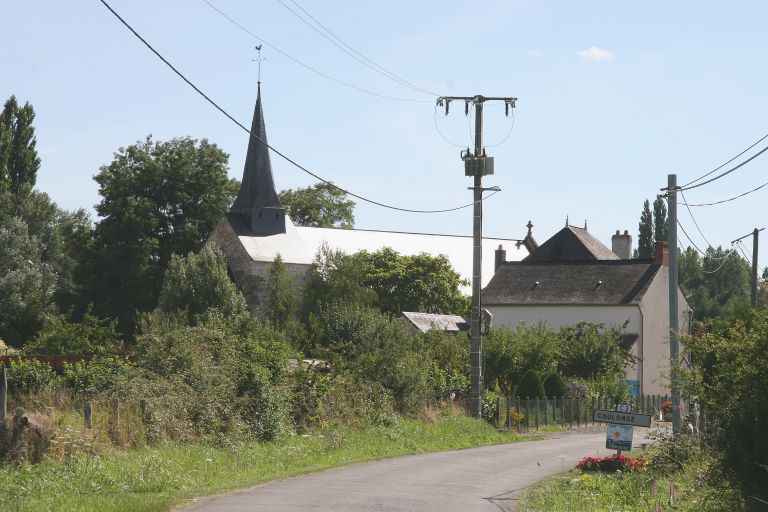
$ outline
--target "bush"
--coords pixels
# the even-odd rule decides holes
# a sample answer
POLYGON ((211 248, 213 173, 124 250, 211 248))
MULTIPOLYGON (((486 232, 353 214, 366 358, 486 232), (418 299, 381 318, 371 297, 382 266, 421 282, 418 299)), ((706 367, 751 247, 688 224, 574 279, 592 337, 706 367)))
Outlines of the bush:
POLYGON ((8 369, 8 385, 10 393, 27 394, 48 390, 54 387, 59 380, 58 375, 47 363, 27 358, 17 358, 11 360, 8 369))
POLYGON ((25 345, 24 352, 29 354, 58 356, 59 355, 80 355, 85 356, 113 354, 122 348, 122 343, 114 321, 100 319, 87 312, 80 322, 75 323, 70 321, 62 315, 49 315, 41 332, 32 340, 25 345))
POLYGON ((545 398, 545 390, 538 373, 533 370, 528 370, 523 376, 517 390, 517 396, 524 398, 545 398))
POLYGON ((499 407, 499 395, 493 391, 487 391, 482 395, 481 410, 481 414, 482 418, 492 424, 496 424, 499 414, 498 405, 499 407))
POLYGON ((486 375, 485 383, 488 388, 498 387, 505 396, 512 396, 515 387, 519 386, 525 373, 531 370, 547 374, 555 370, 557 362, 557 354, 558 340, 555 332, 542 324, 534 326, 519 325, 515 330, 503 329, 493 329, 486 338, 484 342, 484 363, 486 375))
POLYGON ((546 397, 559 398, 566 396, 568 389, 566 383, 558 373, 552 373, 545 379, 543 384, 546 397))
POLYGON ((110 390, 120 378, 128 373, 133 367, 128 361, 119 357, 112 356, 98 358, 88 361, 82 361, 64 364, 63 375, 65 384, 76 393, 85 394, 96 394, 110 390))

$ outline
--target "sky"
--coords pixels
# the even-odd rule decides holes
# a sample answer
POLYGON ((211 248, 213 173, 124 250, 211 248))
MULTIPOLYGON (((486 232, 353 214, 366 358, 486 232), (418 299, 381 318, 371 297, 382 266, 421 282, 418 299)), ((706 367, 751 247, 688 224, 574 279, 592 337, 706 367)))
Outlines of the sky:
MULTIPOLYGON (((609 246, 612 232, 627 229, 635 238, 643 200, 653 199, 674 172, 681 184, 711 170, 768 132, 764 27, 768 2, 658 2, 418 1, 296 1, 352 48, 420 89, 443 95, 515 96, 519 99, 512 119, 505 117, 502 105, 486 105, 485 140, 496 170, 484 183, 503 190, 485 203, 485 234, 520 239, 532 219, 535 237, 542 242, 566 223, 582 225, 609 246)), ((4 36, 0 48, 0 97, 15 96, 35 106, 38 146, 42 161, 37 185, 65 209, 92 208, 100 200, 93 176, 112 159, 114 151, 151 135, 158 141, 186 135, 214 142, 230 155, 230 176, 241 177, 248 136, 208 105, 136 40, 97 0, 70 2, 0 0, 4 36)), ((277 0, 209 0, 268 43, 263 49, 262 92, 269 142, 315 172, 356 193, 405 208, 438 209, 469 203, 472 198, 458 153, 474 139, 461 105, 454 104, 448 116, 435 112, 435 97, 402 85, 358 63, 307 26, 277 0), (329 76, 389 96, 421 101, 399 101, 370 96, 307 71, 271 47, 275 46, 329 76)), ((256 40, 227 21, 201 0, 110 0, 113 7, 176 66, 244 124, 250 124, 257 90, 256 40)), ((767 223, 768 188, 727 205, 693 210, 707 241, 729 247, 731 240, 767 223)), ((355 225, 360 228, 470 234, 472 211, 425 215, 402 213, 358 202, 355 225)), ((721 180, 685 194, 691 203, 724 199, 766 182, 767 155, 721 180)), ((278 189, 309 186, 315 181, 273 154, 272 163, 278 189)), ((679 217, 700 248, 707 246, 683 208, 679 217)), ((759 265, 768 266, 768 250, 764 250, 759 265)))

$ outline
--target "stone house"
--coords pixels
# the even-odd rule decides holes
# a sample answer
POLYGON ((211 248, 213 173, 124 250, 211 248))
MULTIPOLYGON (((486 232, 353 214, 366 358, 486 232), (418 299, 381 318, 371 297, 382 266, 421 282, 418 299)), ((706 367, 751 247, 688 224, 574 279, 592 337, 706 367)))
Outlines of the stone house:
MULTIPOLYGON (((631 259, 632 246, 631 237, 627 232, 613 234, 611 251, 584 228, 567 225, 521 261, 505 261, 501 255, 497 258, 495 274, 483 291, 483 306, 491 312, 495 326, 515 327, 520 324, 532 325, 543 323, 555 329, 585 321, 623 328, 625 342, 631 344, 638 363, 626 369, 626 378, 634 393, 665 394, 669 393, 669 341, 668 296, 669 257, 665 242, 657 243, 655 259, 631 259)), ((688 332, 691 310, 682 292, 678 289, 680 332, 688 332)))

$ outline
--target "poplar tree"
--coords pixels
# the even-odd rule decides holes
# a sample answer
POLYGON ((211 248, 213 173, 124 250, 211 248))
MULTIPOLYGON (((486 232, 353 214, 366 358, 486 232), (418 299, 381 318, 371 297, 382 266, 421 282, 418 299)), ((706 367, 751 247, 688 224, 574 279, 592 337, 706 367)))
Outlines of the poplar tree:
POLYGON ((668 226, 667 217, 667 210, 665 202, 662 197, 657 197, 653 204, 654 224, 654 231, 655 241, 663 241, 667 239, 668 226))
POLYGON ((36 182, 37 172, 40 166, 40 159, 37 153, 35 131, 33 125, 35 115, 33 107, 27 102, 23 107, 19 107, 15 96, 11 96, 6 102, 0 116, 0 191, 11 191, 17 198, 31 191, 36 182))
POLYGON ((640 218, 638 242, 637 257, 641 259, 653 258, 654 246, 654 239, 653 241, 654 231, 653 219, 650 207, 650 202, 645 200, 640 218))

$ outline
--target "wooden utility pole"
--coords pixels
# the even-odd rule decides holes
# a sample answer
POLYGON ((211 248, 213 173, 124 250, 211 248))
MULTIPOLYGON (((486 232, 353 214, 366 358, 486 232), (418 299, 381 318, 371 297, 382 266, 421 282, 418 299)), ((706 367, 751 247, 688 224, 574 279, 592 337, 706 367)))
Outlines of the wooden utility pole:
POLYGON ((506 116, 510 109, 515 107, 516 97, 487 97, 480 95, 474 96, 440 96, 437 101, 438 106, 444 106, 446 115, 448 115, 451 101, 463 101, 465 106, 465 115, 468 115, 470 103, 475 107, 475 145, 473 153, 469 148, 460 155, 465 165, 465 175, 474 177, 473 192, 473 264, 472 287, 472 307, 470 323, 470 349, 471 383, 470 410, 472 416, 480 418, 482 410, 482 308, 481 300, 482 228, 483 191, 488 190, 498 190, 498 188, 486 189, 482 188, 482 176, 494 174, 494 162, 492 157, 488 157, 483 146, 483 104, 488 101, 504 101, 506 116))
POLYGON ((730 242, 732 245, 739 243, 744 239, 751 236, 753 237, 753 249, 751 277, 751 303, 753 307, 757 307, 759 300, 758 288, 759 280, 758 268, 759 250, 759 233, 765 229, 765 227, 761 228, 756 227, 752 232, 744 235, 730 242))
POLYGON ((681 425, 680 402, 679 351, 678 275, 677 210, 677 193, 679 189, 676 174, 668 174, 667 194, 668 202, 668 232, 669 272, 668 276, 669 300, 669 326, 672 412, 673 434, 679 434, 681 425))

